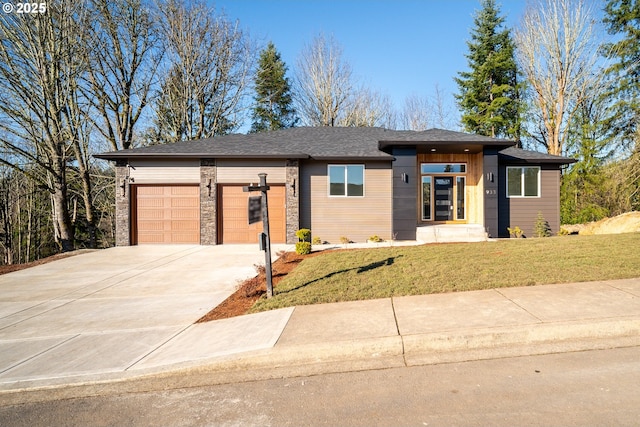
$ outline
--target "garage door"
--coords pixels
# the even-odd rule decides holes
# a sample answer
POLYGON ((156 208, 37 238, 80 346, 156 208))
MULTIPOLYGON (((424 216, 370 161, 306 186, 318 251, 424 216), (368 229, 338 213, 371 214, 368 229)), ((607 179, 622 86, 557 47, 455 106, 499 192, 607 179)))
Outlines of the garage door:
MULTIPOLYGON (((219 243, 258 243, 258 235, 262 230, 262 221, 248 225, 248 196, 260 196, 259 192, 251 193, 243 192, 242 186, 228 185, 219 186, 220 213, 219 220, 219 243)), ((286 243, 285 191, 285 187, 270 185, 270 190, 268 191, 269 223, 272 243, 286 243)))
POLYGON ((134 244, 148 244, 152 243, 165 244, 200 244, 200 219, 199 186, 144 186, 140 185, 135 188, 135 218, 133 230, 133 236, 134 244))

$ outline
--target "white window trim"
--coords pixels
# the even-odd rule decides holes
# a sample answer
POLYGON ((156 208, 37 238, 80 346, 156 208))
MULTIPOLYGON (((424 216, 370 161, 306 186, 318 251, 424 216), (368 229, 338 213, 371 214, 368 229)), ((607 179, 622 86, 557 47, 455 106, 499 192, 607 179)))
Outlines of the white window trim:
POLYGON ((327 164, 327 196, 331 198, 364 198, 366 194, 365 190, 366 186, 365 184, 366 172, 366 166, 363 164, 327 164), (348 182, 347 179, 347 166, 357 166, 362 167, 362 178, 363 192, 362 196, 351 196, 347 195, 348 182), (332 195, 330 192, 331 188, 330 173, 329 171, 331 167, 344 167, 345 189, 345 195, 332 195))
POLYGON ((506 169, 506 194, 505 192, 507 198, 541 198, 541 166, 507 166, 506 169), (525 188, 524 169, 527 168, 538 169, 537 180, 537 196, 525 196, 525 188), (521 183, 520 195, 509 195, 509 169, 520 169, 520 185, 521 183))

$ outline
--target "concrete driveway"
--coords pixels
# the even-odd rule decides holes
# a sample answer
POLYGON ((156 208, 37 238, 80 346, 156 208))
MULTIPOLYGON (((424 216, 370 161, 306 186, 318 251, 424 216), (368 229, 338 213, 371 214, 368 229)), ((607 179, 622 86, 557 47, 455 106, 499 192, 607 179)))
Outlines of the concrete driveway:
MULTIPOLYGON (((254 264, 264 264, 264 254, 254 245, 198 246, 189 245, 163 246, 118 247, 82 254, 24 270, 0 276, 0 384, 73 375, 94 374, 124 370, 183 331, 199 318, 232 294, 240 281, 255 275, 254 264)), ((282 248, 274 244, 273 253, 282 248)))

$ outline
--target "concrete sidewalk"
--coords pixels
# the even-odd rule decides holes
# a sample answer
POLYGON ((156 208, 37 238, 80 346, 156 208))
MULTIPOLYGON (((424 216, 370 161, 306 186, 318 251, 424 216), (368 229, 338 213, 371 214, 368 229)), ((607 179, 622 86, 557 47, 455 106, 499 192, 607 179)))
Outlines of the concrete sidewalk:
MULTIPOLYGON (((54 376, 33 375, 17 366, 0 375, 0 399, 14 403, 28 398, 47 399, 106 392, 140 391, 163 378, 161 387, 181 387, 288 376, 438 363, 627 346, 640 346, 640 278, 613 281, 539 286, 396 298, 295 307, 189 326, 135 362, 123 368, 78 372, 69 364, 69 369, 54 376), (52 395, 52 387, 76 385, 59 389, 52 395)), ((46 363, 57 363, 53 358, 46 363)))

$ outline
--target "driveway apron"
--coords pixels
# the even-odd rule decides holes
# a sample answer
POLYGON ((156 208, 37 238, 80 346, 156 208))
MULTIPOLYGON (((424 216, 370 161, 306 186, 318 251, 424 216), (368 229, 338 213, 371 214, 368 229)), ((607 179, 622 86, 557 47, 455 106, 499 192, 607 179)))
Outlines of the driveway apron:
POLYGON ((101 374, 126 370, 187 329, 198 319, 233 293, 239 282, 256 274, 254 264, 264 264, 264 254, 254 245, 199 246, 191 245, 151 245, 112 248, 78 255, 20 271, 0 276, 0 384, 81 375, 101 374))

